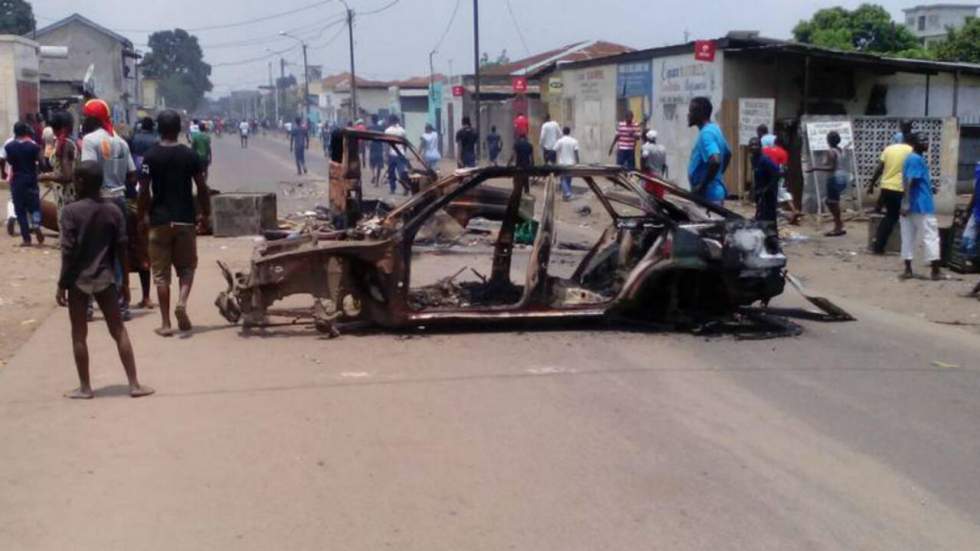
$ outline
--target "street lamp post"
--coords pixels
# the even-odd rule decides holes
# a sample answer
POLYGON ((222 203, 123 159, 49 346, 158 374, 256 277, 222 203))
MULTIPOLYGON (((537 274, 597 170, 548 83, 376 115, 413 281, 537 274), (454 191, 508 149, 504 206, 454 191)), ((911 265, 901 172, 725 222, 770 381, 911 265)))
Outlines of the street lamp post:
POLYGON ((292 38, 300 43, 303 51, 304 75, 304 87, 303 110, 304 124, 310 119, 309 106, 309 76, 307 52, 307 46, 306 42, 282 30, 279 34, 282 36, 292 38))

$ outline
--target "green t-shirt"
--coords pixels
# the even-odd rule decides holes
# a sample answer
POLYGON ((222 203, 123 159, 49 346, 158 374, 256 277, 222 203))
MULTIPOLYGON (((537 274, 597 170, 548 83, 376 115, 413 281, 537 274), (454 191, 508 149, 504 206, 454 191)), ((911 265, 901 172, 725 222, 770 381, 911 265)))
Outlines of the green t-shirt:
POLYGON ((211 140, 209 135, 203 132, 197 132, 192 134, 191 139, 192 148, 204 162, 209 163, 211 159, 211 140))

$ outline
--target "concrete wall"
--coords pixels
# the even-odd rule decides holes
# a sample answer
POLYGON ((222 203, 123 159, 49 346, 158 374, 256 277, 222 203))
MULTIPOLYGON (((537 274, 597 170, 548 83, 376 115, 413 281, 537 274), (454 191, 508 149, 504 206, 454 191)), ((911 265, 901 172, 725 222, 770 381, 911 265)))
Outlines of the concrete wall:
POLYGON ((718 52, 715 61, 710 63, 696 61, 691 53, 653 59, 653 111, 650 126, 658 132, 658 142, 666 147, 669 178, 681 186, 688 186, 687 170, 690 154, 697 137, 697 129, 687 125, 688 104, 693 97, 706 96, 711 99, 715 111, 712 120, 720 123, 724 115, 723 102, 725 61, 723 52, 718 52))
POLYGON ((38 36, 37 41, 43 45, 67 46, 69 51, 67 59, 42 59, 40 70, 53 80, 82 80, 89 66, 94 64, 95 92, 98 97, 105 100, 113 109, 115 118, 120 121, 120 115, 136 101, 136 78, 134 60, 123 57, 123 44, 112 37, 100 32, 85 24, 75 21, 38 36), (130 66, 130 78, 124 78, 123 71, 124 62, 130 66), (123 102, 123 97, 127 92, 131 98, 129 104, 123 102))
POLYGON ((583 163, 612 163, 616 160, 608 155, 608 147, 614 137, 616 129, 616 94, 617 66, 613 64, 572 70, 561 71, 564 85, 563 98, 570 104, 571 113, 563 113, 564 120, 558 120, 563 125, 571 126, 572 134, 580 142, 580 158, 583 163))
POLYGON ((387 111, 390 110, 390 98, 388 88, 359 88, 357 91, 357 105, 360 110, 369 114, 375 114, 383 110, 387 111))
MULTIPOLYGON (((889 116, 925 116, 925 76, 901 73, 885 77, 879 77, 876 82, 886 84, 889 90, 886 102, 889 116)), ((929 116, 953 116, 954 78, 949 72, 930 77, 929 96, 929 116)), ((956 115, 962 118, 980 118, 980 77, 969 75, 961 75, 959 81, 959 95, 956 115)))
MULTIPOLYGON (((0 35, 0 143, 12 135, 13 125, 22 118, 21 107, 22 101, 18 92, 18 81, 23 88, 33 86, 36 93, 39 81, 37 44, 29 40, 20 37, 9 35, 0 35)), ((39 108, 37 104, 37 95, 35 95, 31 112, 37 112, 39 108)))

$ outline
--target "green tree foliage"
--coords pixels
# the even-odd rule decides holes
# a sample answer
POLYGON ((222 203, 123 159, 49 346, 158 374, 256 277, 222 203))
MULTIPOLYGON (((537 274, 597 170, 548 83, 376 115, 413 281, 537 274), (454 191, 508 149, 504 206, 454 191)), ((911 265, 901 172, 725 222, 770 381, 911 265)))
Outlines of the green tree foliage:
POLYGON ((950 29, 945 40, 935 45, 932 50, 936 58, 943 61, 948 61, 980 63, 980 19, 970 18, 961 29, 950 29))
POLYGON ((36 23, 31 4, 24 0, 0 0, 0 34, 26 35, 34 30, 36 23))
POLYGON ((818 10, 810 20, 800 22, 792 29, 796 41, 832 48, 849 51, 853 50, 890 54, 906 53, 920 58, 928 55, 922 51, 917 38, 905 27, 894 22, 886 9, 876 4, 862 4, 855 11, 839 7, 818 10))
POLYGON ((146 55, 141 66, 146 77, 158 79, 160 92, 166 100, 168 106, 183 108, 193 112, 203 99, 205 93, 211 90, 213 86, 209 79, 212 67, 203 61, 203 53, 196 37, 181 29, 170 31, 162 31, 151 34, 148 42, 151 52, 146 55))

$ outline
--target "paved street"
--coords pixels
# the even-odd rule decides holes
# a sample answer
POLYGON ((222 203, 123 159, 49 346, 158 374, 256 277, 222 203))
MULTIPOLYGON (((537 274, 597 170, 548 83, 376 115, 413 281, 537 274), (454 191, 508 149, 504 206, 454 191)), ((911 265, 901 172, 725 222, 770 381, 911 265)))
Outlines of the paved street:
MULTIPOLYGON (((164 339, 152 335, 158 313, 141 315, 130 324, 141 377, 159 393, 140 401, 125 397, 124 377, 104 328, 97 322, 90 333, 96 400, 75 403, 60 396, 75 383, 66 311, 56 310, 0 374, 0 549, 420 549, 582 549, 974 549, 980 546, 980 348, 976 334, 889 312, 855 300, 840 303, 861 320, 850 324, 803 323, 806 332, 798 338, 750 342, 670 333, 572 328, 514 331, 370 333, 326 340, 308 327, 281 328, 248 335, 226 325, 210 302, 223 285, 213 260, 226 259, 242 267, 251 251, 251 239, 201 240, 201 267, 190 310, 198 328, 186 338, 164 339)), ((259 137, 246 152, 230 135, 216 142, 213 184, 224 191, 273 191, 298 180, 322 193, 326 165, 315 141, 309 155, 311 176, 297 179, 285 142, 259 137)), ((294 195, 281 197, 280 214, 303 208, 294 195)), ((800 304, 789 290, 780 304, 800 304)))

